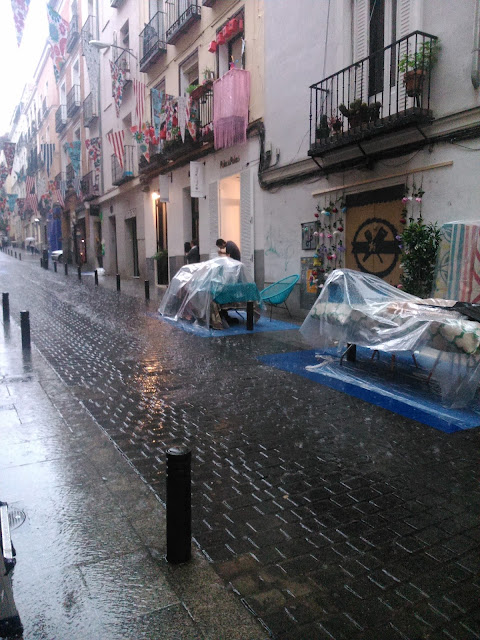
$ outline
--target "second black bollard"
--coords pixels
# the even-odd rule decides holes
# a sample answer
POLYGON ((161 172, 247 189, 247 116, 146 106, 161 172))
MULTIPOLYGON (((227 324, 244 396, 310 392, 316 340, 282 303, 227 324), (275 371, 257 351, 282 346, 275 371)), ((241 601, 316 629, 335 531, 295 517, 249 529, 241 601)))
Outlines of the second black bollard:
POLYGON ((54 268, 54 272, 57 273, 57 262, 55 261, 53 262, 54 268))
POLYGON ((168 449, 167 454, 166 518, 167 522, 167 553, 166 558, 168 562, 175 564, 183 563, 189 561, 191 557, 191 451, 185 446, 181 445, 168 449))
POLYGON ((64 265, 64 269, 65 275, 68 275, 68 263, 65 263, 64 265))
POLYGON ((7 324, 10 320, 9 301, 9 294, 8 292, 6 293, 2 293, 2 298, 3 318, 3 322, 7 324))
POLYGON ((94 272, 95 285, 98 286, 98 272, 96 269, 94 272))
POLYGON ((78 266, 77 270, 78 274, 78 279, 81 280, 81 266, 78 266))
POLYGON ((22 259, 22 255, 23 254, 19 253, 19 258, 20 262, 22 259))
POLYGON ((120 274, 117 274, 116 277, 116 285, 117 291, 120 291, 121 286, 120 283, 120 274))
POLYGON ((254 303, 251 301, 247 301, 247 306, 246 328, 249 331, 253 331, 254 325, 254 303))
POLYGON ((30 328, 29 311, 21 311, 20 314, 21 333, 22 345, 22 349, 30 349, 30 328))
POLYGON ((145 296, 146 300, 149 300, 150 298, 150 294, 149 281, 147 280, 145 280, 145 296))

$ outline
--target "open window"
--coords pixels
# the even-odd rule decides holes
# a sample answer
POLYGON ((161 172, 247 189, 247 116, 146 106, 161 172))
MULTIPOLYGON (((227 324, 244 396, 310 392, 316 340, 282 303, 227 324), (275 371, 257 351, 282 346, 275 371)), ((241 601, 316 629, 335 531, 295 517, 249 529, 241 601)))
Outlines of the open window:
POLYGON ((228 19, 217 33, 216 41, 217 45, 217 53, 219 77, 223 76, 233 65, 236 68, 245 69, 245 49, 244 26, 244 17, 243 10, 228 19))

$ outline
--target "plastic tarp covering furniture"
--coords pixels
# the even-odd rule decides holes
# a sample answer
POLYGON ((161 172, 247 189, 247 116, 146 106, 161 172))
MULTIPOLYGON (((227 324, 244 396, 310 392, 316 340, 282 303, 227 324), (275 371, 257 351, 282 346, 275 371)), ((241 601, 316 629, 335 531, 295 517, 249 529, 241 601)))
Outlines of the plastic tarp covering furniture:
POLYGON ((245 305, 247 301, 260 302, 260 295, 258 289, 251 279, 243 263, 227 257, 218 257, 207 261, 183 266, 174 277, 170 283, 159 307, 159 313, 166 317, 176 320, 182 319, 197 322, 210 327, 213 307, 245 305))
POLYGON ((330 274, 318 298, 311 309, 300 330, 307 341, 319 350, 327 350, 337 346, 341 353, 351 344, 391 353, 420 351, 426 349, 434 350, 436 359, 430 375, 440 386, 443 405, 454 407, 466 406, 474 397, 480 381, 480 324, 467 319, 461 314, 450 309, 456 302, 440 299, 421 299, 406 293, 388 284, 375 276, 346 269, 337 269, 330 274))

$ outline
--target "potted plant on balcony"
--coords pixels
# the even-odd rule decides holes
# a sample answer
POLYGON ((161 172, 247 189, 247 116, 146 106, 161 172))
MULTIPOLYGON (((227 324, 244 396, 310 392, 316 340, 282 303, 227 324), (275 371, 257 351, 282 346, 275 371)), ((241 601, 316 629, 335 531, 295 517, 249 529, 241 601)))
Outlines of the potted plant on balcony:
POLYGON ((404 74, 403 81, 408 97, 414 97, 420 95, 423 90, 426 75, 432 68, 437 61, 440 48, 438 40, 429 40, 421 43, 416 51, 410 51, 406 52, 401 56, 398 66, 399 72, 404 74))
POLYGON ((347 118, 350 128, 354 128, 359 126, 363 123, 373 122, 378 119, 382 105, 380 102, 368 104, 359 99, 358 99, 350 103, 348 109, 345 104, 339 104, 339 110, 342 115, 347 118))
POLYGON ((316 128, 316 139, 319 140, 324 139, 329 137, 330 131, 328 123, 328 118, 325 114, 320 116, 319 122, 316 128))

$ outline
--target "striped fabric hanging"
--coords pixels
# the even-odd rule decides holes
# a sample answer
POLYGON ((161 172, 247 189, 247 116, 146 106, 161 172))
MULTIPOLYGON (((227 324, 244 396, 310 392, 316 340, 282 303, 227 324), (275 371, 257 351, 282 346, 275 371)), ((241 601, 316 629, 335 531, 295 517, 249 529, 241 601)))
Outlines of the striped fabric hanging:
POLYGON ((107 138, 112 147, 114 153, 117 158, 120 165, 123 170, 124 163, 123 165, 124 149, 124 138, 125 134, 123 130, 115 132, 111 132, 107 134, 107 138))

